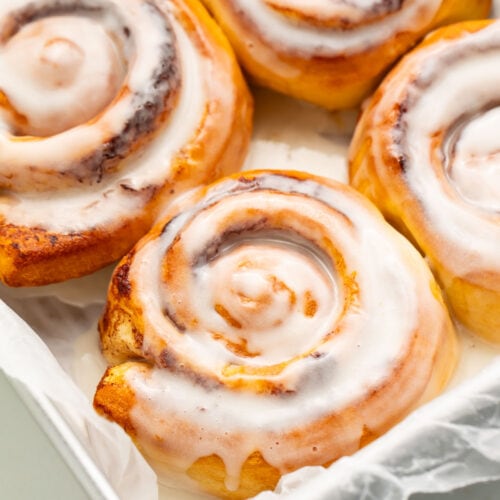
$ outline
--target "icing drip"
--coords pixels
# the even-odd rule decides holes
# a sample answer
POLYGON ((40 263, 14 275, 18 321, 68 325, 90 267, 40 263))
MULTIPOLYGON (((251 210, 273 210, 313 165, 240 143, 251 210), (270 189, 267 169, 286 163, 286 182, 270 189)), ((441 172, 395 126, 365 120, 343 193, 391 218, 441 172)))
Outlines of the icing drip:
MULTIPOLYGON (((255 450, 282 473, 289 471, 293 462, 322 464, 332 459, 331 446, 340 446, 345 454, 356 450, 363 433, 365 417, 373 429, 385 425, 383 412, 370 412, 362 402, 367 393, 384 387, 384 381, 398 370, 414 344, 416 329, 432 353, 440 341, 431 334, 441 331, 446 322, 443 309, 430 291, 431 275, 417 253, 349 188, 296 178, 292 174, 260 173, 243 180, 231 179, 213 185, 201 200, 168 222, 159 235, 138 249, 128 273, 144 323, 143 353, 162 368, 148 368, 144 363, 128 370, 126 377, 136 396, 130 417, 146 452, 159 445, 175 468, 186 470, 199 458, 217 454, 226 465, 226 488, 236 490, 242 465, 255 450), (343 430, 333 435, 320 424, 328 418, 343 430), (423 310, 432 327, 427 331, 418 327, 423 310), (355 406, 357 411, 344 417, 343 410, 355 406)), ((421 394, 430 374, 433 355, 411 357, 412 385, 401 393, 399 402, 403 407, 421 394)))

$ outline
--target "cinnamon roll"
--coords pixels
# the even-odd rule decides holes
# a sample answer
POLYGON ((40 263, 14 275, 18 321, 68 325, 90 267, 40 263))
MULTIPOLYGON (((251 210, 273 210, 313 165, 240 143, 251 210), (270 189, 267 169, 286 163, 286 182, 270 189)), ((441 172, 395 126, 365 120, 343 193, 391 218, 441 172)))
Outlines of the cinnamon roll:
POLYGON ((350 150, 350 174, 352 184, 376 203, 390 221, 415 242, 427 258, 445 292, 454 313, 466 326, 490 340, 500 342, 500 173, 498 128, 500 124, 500 89, 497 82, 500 77, 500 23, 492 21, 461 23, 444 28, 429 36, 421 46, 405 57, 378 89, 358 125, 350 150))
POLYGON ((194 0, 4 0, 0 6, 0 280, 14 286, 47 284, 89 273, 123 256, 151 226, 162 204, 173 195, 238 169, 244 157, 250 133, 251 99, 228 43, 206 11, 194 0))
POLYGON ((374 206, 348 186, 302 173, 263 171, 235 175, 192 193, 142 240, 118 265, 110 286, 106 310, 99 324, 103 351, 110 364, 96 391, 94 403, 97 410, 124 427, 145 454, 176 470, 183 470, 207 492, 229 498, 246 498, 275 485, 282 474, 306 465, 323 465, 353 452, 388 429, 418 403, 438 393, 446 382, 455 362, 455 335, 435 281, 419 253, 385 221, 374 206))
POLYGON ((292 96, 332 109, 351 107, 359 103, 375 86, 384 72, 403 54, 409 50, 422 36, 438 26, 462 20, 488 17, 491 0, 368 0, 257 0, 250 2, 243 0, 203 0, 227 34, 247 72, 260 84, 292 96))

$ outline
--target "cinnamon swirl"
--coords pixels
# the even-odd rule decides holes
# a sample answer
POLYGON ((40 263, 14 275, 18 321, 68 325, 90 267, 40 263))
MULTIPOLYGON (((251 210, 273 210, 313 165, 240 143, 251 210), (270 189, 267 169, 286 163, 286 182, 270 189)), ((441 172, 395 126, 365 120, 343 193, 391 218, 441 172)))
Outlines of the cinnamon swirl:
POLYGON ((96 409, 125 428, 145 454, 186 473, 207 492, 230 498, 244 498, 274 487, 280 475, 306 465, 322 465, 353 452, 388 429, 418 403, 436 394, 445 384, 454 365, 456 344, 453 329, 432 275, 416 250, 385 222, 374 206, 346 185, 300 173, 263 171, 232 176, 195 192, 151 231, 117 267, 110 287, 106 310, 100 323, 103 352, 111 365, 98 386, 94 402, 96 409))
POLYGON ((218 28, 198 2, 191 0, 4 0, 0 6, 0 279, 10 285, 39 285, 88 274, 122 256, 151 227, 161 204, 173 195, 237 169, 242 162, 250 134, 251 100, 231 50, 218 28))
POLYGON ((397 227, 413 239, 428 259, 439 280, 456 315, 464 324, 489 340, 500 342, 500 147, 497 131, 500 124, 500 90, 498 83, 500 76, 500 22, 478 21, 453 25, 437 31, 397 66, 379 88, 359 122, 350 150, 350 172, 352 184, 374 201, 397 227))
POLYGON ((491 0, 402 0, 386 1, 306 0, 203 0, 227 34, 244 67, 257 83, 298 98, 332 109, 351 107, 357 104, 371 91, 382 75, 399 57, 406 52, 425 34, 438 26, 462 20, 488 17, 491 0))

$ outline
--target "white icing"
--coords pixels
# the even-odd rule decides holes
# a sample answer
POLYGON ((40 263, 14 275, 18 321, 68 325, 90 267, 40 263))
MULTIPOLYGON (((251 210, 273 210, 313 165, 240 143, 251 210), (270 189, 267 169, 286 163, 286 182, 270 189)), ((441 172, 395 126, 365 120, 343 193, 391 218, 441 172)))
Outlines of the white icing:
MULTIPOLYGON (((161 436, 177 467, 187 468, 200 457, 216 454, 222 458, 227 470, 228 487, 235 488, 242 464, 253 451, 260 451, 268 463, 285 472, 286 461, 305 453, 315 455, 318 464, 328 460, 328 447, 313 439, 314 448, 301 449, 286 433, 349 407, 388 378, 404 356, 423 309, 434 330, 422 333, 431 353, 436 347, 443 323, 443 309, 430 292, 431 276, 419 255, 356 196, 309 181, 300 181, 278 175, 260 175, 260 190, 225 196, 237 186, 237 181, 228 180, 212 187, 203 200, 174 219, 159 238, 149 242, 137 252, 129 273, 144 320, 144 351, 159 356, 166 343, 181 367, 193 367, 198 372, 227 386, 211 386, 208 391, 185 376, 165 369, 155 369, 146 377, 139 371, 131 369, 126 378, 136 392, 136 405, 130 414, 135 427, 145 439, 143 446, 148 450, 148 436, 161 436), (206 331, 214 327, 236 336, 239 329, 230 330, 214 313, 214 302, 220 300, 217 279, 224 287, 222 302, 238 314, 242 304, 229 294, 240 291, 250 296, 271 292, 267 280, 271 263, 273 270, 298 296, 314 282, 319 282, 312 292, 318 300, 319 321, 308 324, 288 301, 283 305, 282 289, 275 290, 270 304, 272 319, 291 311, 292 320, 285 316, 282 323, 272 328, 268 316, 257 314, 249 331, 243 333, 250 347, 258 351, 256 356, 248 357, 234 352, 206 331), (300 206, 297 215, 317 224, 308 229, 293 217, 286 217, 287 230, 274 232, 274 239, 265 231, 263 243, 244 235, 240 246, 237 238, 211 260, 196 264, 193 271, 186 270, 181 259, 175 270, 190 287, 177 293, 161 280, 162 261, 167 250, 181 244, 188 263, 207 245, 213 231, 223 231, 229 216, 232 222, 250 211, 268 214, 269 218, 300 206), (320 247, 324 237, 330 239, 345 261, 345 275, 355 276, 360 293, 342 316, 341 311, 347 291, 341 279, 331 270, 332 260, 299 245, 297 234, 305 239, 304 230, 312 247, 320 247), (175 310, 178 302, 200 313, 200 322, 180 333, 164 313, 165 302, 175 310), (256 394, 253 389, 234 391, 229 387, 239 378, 266 381, 290 393, 284 395, 256 394), (227 366, 271 367, 279 361, 287 365, 269 374, 228 375, 224 370, 227 366), (237 272, 230 278, 228 274, 243 262, 247 264, 243 276, 237 272), (340 329, 334 336, 327 335, 336 328, 340 329), (292 323, 298 319, 300 326, 296 329, 292 323), (255 272, 245 273, 253 266, 255 272), (215 283, 215 291, 208 288, 215 283)), ((417 397, 431 370, 432 356, 412 360, 414 382, 401 399, 417 397)), ((335 439, 351 447, 360 438, 363 427, 356 416, 335 439)), ((384 421, 383 412, 371 421, 384 421)))
POLYGON ((204 329, 222 333, 234 343, 244 339, 249 353, 255 353, 251 363, 278 363, 291 357, 297 352, 305 352, 313 347, 332 322, 337 309, 331 306, 339 302, 335 296, 336 288, 311 256, 299 249, 281 248, 273 241, 252 244, 250 240, 246 245, 242 245, 208 265, 197 271, 194 284, 199 298, 195 305, 197 317, 204 319, 204 329), (238 328, 231 327, 214 309, 214 304, 221 304, 242 327, 238 328), (318 309, 312 318, 303 313, 308 300, 316 300, 318 309), (310 336, 303 336, 304 331, 312 332, 310 336))
POLYGON ((305 0, 265 0, 268 5, 275 8, 288 9, 314 17, 320 22, 331 21, 338 21, 341 19, 344 23, 348 22, 355 23, 367 19, 369 20, 378 14, 390 13, 398 7, 399 1, 393 0, 388 2, 383 0, 305 0))
POLYGON ((500 24, 496 23, 489 27, 464 37, 434 44, 405 60, 400 71, 416 78, 416 83, 408 84, 408 79, 393 79, 387 86, 386 91, 377 108, 373 131, 374 158, 380 173, 384 170, 381 148, 387 148, 379 139, 376 127, 384 122, 389 106, 408 92, 408 109, 403 116, 406 129, 404 139, 401 131, 394 131, 395 141, 401 141, 406 149, 401 154, 400 145, 394 144, 394 155, 406 155, 405 177, 416 199, 422 206, 432 232, 452 244, 455 251, 451 255, 446 245, 436 245, 435 252, 455 273, 463 276, 487 268, 500 270, 500 245, 499 202, 500 169, 496 161, 500 144, 496 132, 499 116, 498 107, 479 117, 485 108, 500 102, 500 91, 498 84, 500 77, 500 24), (442 153, 436 150, 434 138, 445 131, 453 131, 452 126, 463 118, 467 124, 449 140, 456 143, 456 155, 449 165, 443 164, 450 153, 446 140, 442 153))
POLYGON ((449 176, 462 197, 466 199, 471 203, 483 209, 500 212, 500 139, 496 133, 500 128, 500 108, 495 108, 477 117, 466 125, 460 135, 456 148, 456 156, 449 169, 449 176))
MULTIPOLYGON (((209 345, 213 343, 210 332, 221 333, 234 342, 243 337, 248 341, 249 351, 257 354, 252 359, 252 364, 264 365, 282 362, 297 353, 312 349, 329 330, 339 312, 339 301, 327 273, 320 267, 317 259, 308 251, 292 243, 287 249, 279 247, 271 240, 260 241, 244 238, 244 246, 237 245, 223 254, 213 262, 197 266, 194 275, 180 294, 173 295, 165 283, 165 302, 181 301, 184 306, 189 302, 193 303, 191 313, 199 319, 203 330, 194 332, 193 337, 200 346, 194 346, 184 334, 179 340, 179 349, 183 349, 182 343, 187 342, 184 352, 190 352, 203 358, 201 365, 207 364, 207 370, 214 371, 220 362, 220 353, 216 354, 217 360, 211 360, 209 345), (256 312, 248 303, 246 310, 229 286, 231 281, 243 275, 248 279, 259 279, 267 295, 255 304, 256 312), (242 328, 231 328, 214 309, 215 303, 226 307, 233 317, 241 323, 242 328), (318 308, 314 317, 307 317, 304 312, 307 291, 312 294, 318 308), (258 337, 248 335, 257 329, 262 330, 258 337), (198 298, 195 304, 190 298, 195 292, 198 298), (311 332, 309 336, 303 337, 304 330, 311 332), (285 258, 291 252, 291 258, 285 258)), ((259 207, 259 213, 272 213, 279 210, 294 210, 293 204, 302 201, 274 196, 271 202, 267 196, 254 194, 246 196, 242 195, 205 210, 203 216, 197 217, 183 231, 182 244, 186 249, 187 259, 191 260, 209 244, 210 238, 223 231, 225 217, 232 212, 245 214, 245 207, 254 206, 259 207)), ((225 363, 238 362, 233 356, 225 357, 225 363)), ((304 210, 308 217, 313 218, 315 213, 304 210)), ((251 216, 244 217, 249 222, 253 220, 251 216)))
MULTIPOLYGON (((136 52, 142 57, 135 57, 123 83, 130 91, 122 95, 107 107, 105 111, 95 117, 94 122, 74 127, 55 135, 36 140, 20 141, 10 135, 9 123, 0 124, 0 173, 1 185, 17 192, 52 189, 67 185, 78 186, 82 181, 66 175, 63 180, 57 173, 71 173, 79 161, 99 149, 101 145, 121 132, 125 123, 130 119, 135 111, 134 102, 136 98, 151 91, 151 77, 155 72, 166 43, 173 43, 169 33, 165 29, 163 20, 145 3, 132 0, 98 2, 107 8, 111 5, 120 12, 125 25, 130 30, 136 52)), ((0 59, 5 67, 1 68, 0 88, 14 88, 16 84, 17 66, 8 55, 10 49, 8 45, 0 48, 0 59)), ((30 0, 12 0, 0 6, 0 25, 7 23, 11 9, 25 7, 30 0)), ((106 23, 109 16, 104 16, 88 21, 84 15, 84 24, 93 23, 102 23, 104 29, 113 28, 106 23)), ((64 38, 76 46, 86 45, 86 40, 76 40, 71 33, 65 33, 64 38)), ((81 96, 77 85, 69 99, 77 102, 81 96)), ((44 100, 46 106, 51 107, 50 95, 44 94, 38 97, 44 100)), ((100 73, 100 66, 91 67, 94 61, 90 61, 90 71, 100 73)), ((90 40, 90 47, 95 34, 100 28, 93 28, 90 40)), ((28 81, 24 81, 24 88, 29 96, 28 81)), ((74 34, 88 35, 88 31, 81 30, 74 34)), ((14 37, 24 36, 24 29, 20 31, 14 37)), ((46 21, 40 20, 35 24, 43 26, 46 21)), ((81 175, 86 181, 87 172, 83 171, 81 175)), ((21 58, 17 58, 23 68, 24 62, 21 58)), ((43 32, 42 40, 46 40, 47 33, 43 32)), ((31 90, 37 93, 37 83, 31 90)), ((87 56, 92 57, 92 50, 87 56)), ((121 32, 115 36, 122 37, 121 32)), ((32 96, 28 101, 37 98, 32 96)), ((113 68, 107 68, 108 73, 113 68)))
POLYGON ((27 118, 28 122, 25 126, 15 123, 18 135, 51 136, 90 120, 96 115, 115 97, 124 75, 121 61, 114 45, 102 27, 88 19, 69 16, 59 16, 33 22, 22 28, 6 45, 0 54, 0 87, 16 110, 27 118))
POLYGON ((500 355, 500 346, 488 343, 471 332, 467 330, 464 326, 457 322, 456 327, 460 344, 460 349, 461 355, 457 366, 454 372, 449 384, 446 389, 447 391, 453 389, 465 381, 470 379, 477 375, 497 357, 500 355))
MULTIPOLYGON (((94 227, 120 222, 122 215, 139 210, 143 203, 141 196, 119 187, 124 184, 138 190, 151 185, 160 185, 171 176, 171 160, 193 137, 200 125, 200 118, 211 99, 216 99, 227 105, 226 110, 233 106, 233 94, 227 90, 230 86, 224 82, 229 76, 213 76, 208 84, 205 80, 213 70, 209 59, 201 58, 197 48, 176 20, 177 11, 168 6, 168 14, 172 21, 179 53, 182 59, 182 84, 177 105, 168 122, 157 133, 147 147, 133 154, 123 162, 120 173, 110 177, 100 184, 76 189, 63 189, 46 193, 37 193, 9 195, 5 191, 0 198, 0 211, 9 223, 40 227, 53 231, 81 231, 94 227)), ((155 54, 142 49, 140 60, 141 71, 128 83, 140 87, 143 71, 156 60, 155 54)), ((148 34, 154 42, 155 36, 137 15, 130 28, 148 34)), ((85 127, 91 135, 102 142, 102 135, 97 127, 85 127)), ((67 148, 74 153, 74 141, 69 136, 75 128, 62 134, 67 138, 67 148)), ((229 125, 221 118, 220 136, 223 141, 229 125)), ((23 149, 24 160, 30 154, 23 149)), ((141 2, 127 2, 135 5, 141 2)), ((135 7, 129 15, 134 15, 135 7)), ((124 108, 122 115, 127 112, 124 108)))
MULTIPOLYGON (((255 137, 262 142, 267 138, 266 156, 254 155, 249 166, 256 168, 260 165, 288 165, 306 169, 317 163, 315 154, 309 159, 304 153, 304 158, 300 159, 288 152, 293 153, 298 145, 308 151, 316 151, 321 145, 320 152, 326 157, 323 161, 325 176, 328 172, 326 140, 318 141, 326 127, 334 135, 334 123, 327 123, 331 113, 309 106, 304 106, 296 101, 262 89, 257 89, 256 100, 256 110, 255 137), (289 114, 300 110, 301 121, 291 121, 289 114), (300 130, 302 123, 306 127, 300 135, 300 130)), ((56 355, 61 362, 73 367, 72 373, 77 383, 92 402, 97 384, 105 370, 107 364, 99 350, 97 328, 95 327, 74 343, 74 348, 65 350, 63 355, 58 351, 56 355)), ((12 297, 19 299, 34 295, 52 295, 56 293, 61 300, 77 305, 81 305, 82 291, 84 296, 83 305, 99 300, 101 304, 105 299, 107 285, 110 277, 101 273, 95 273, 87 277, 55 285, 33 289, 1 287, 2 298, 12 306, 12 297)), ((460 364, 454 375, 449 387, 455 387, 478 373, 500 353, 500 347, 491 346, 474 337, 468 336, 463 333, 460 364)), ((202 495, 197 489, 194 481, 177 473, 173 478, 170 468, 167 472, 159 461, 150 459, 152 454, 148 454, 148 461, 157 473, 160 484, 160 498, 165 500, 174 498, 178 500, 199 500, 202 495), (180 490, 182 488, 197 492, 190 494, 180 490), (165 488, 162 484, 168 484, 172 489, 165 488)), ((38 331, 43 337, 46 331, 53 335, 58 335, 73 346, 73 341, 68 335, 67 326, 56 319, 61 316, 60 307, 52 307, 48 311, 46 301, 38 311, 40 317, 47 317, 47 312, 52 320, 43 331, 38 331)), ((339 137, 338 154, 345 164, 346 141, 339 137)), ((330 171, 333 178, 346 178, 346 172, 340 168, 330 171)), ((29 316, 23 315, 28 322, 32 320, 33 306, 29 316)), ((96 309, 93 323, 97 324, 99 313, 96 309)), ((74 320, 75 324, 82 319, 79 314, 74 320)))
MULTIPOLYGON (((292 21, 286 15, 282 15, 268 5, 265 0, 231 0, 236 8, 242 11, 255 25, 262 36, 273 43, 282 45, 285 40, 289 51, 327 56, 338 53, 350 53, 361 51, 367 47, 382 43, 397 33, 408 31, 419 31, 433 19, 441 3, 439 0, 412 0, 404 2, 400 9, 384 18, 365 25, 356 26, 348 30, 342 30, 334 28, 320 27, 292 21)), ((358 8, 369 8, 378 3, 373 0, 355 2, 358 8)), ((283 1, 284 6, 300 9, 302 2, 295 1, 283 1)), ((345 6, 336 6, 332 3, 331 10, 335 9, 340 17, 345 10, 345 6)), ((308 10, 315 11, 311 5, 308 10)), ((258 58, 258 51, 253 55, 258 58)))

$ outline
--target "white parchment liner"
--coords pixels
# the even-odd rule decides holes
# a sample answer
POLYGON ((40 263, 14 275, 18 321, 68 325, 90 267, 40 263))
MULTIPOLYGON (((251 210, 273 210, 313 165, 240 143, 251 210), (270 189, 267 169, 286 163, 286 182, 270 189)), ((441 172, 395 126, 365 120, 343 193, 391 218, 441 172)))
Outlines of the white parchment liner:
MULTIPOLYGON (((155 475, 119 427, 97 416, 90 405, 88 400, 44 343, 24 321, 0 300, 0 366, 7 375, 23 383, 38 401, 41 395, 47 396, 83 446, 113 487, 120 499, 156 499, 157 492, 155 475)), ((87 313, 63 316, 59 316, 66 307, 63 303, 54 300, 45 304, 43 315, 47 320, 47 327, 51 321, 54 337, 63 336, 68 327, 76 332, 87 318, 87 313)), ((71 353, 69 349, 60 351, 60 361, 70 359, 71 353)), ((29 315, 29 320, 35 319, 41 308, 33 316, 29 315)), ((61 341, 61 345, 70 346, 69 341, 61 341)))
MULTIPOLYGON (((305 468, 282 478, 276 493, 263 493, 258 497, 264 499, 280 498, 403 499, 415 492, 449 491, 471 483, 500 479, 500 359, 494 359, 500 352, 500 347, 492 347, 462 332, 461 339, 463 355, 451 391, 418 410, 387 434, 351 457, 342 458, 328 469, 317 467, 305 468), (486 370, 478 376, 472 376, 486 366, 486 370), (472 379, 462 385, 463 379, 472 379)), ((7 305, 0 303, 0 367, 9 375, 24 382, 33 393, 43 392, 50 398, 109 481, 121 499, 156 499, 158 492, 156 478, 123 431, 95 414, 90 404, 96 385, 104 371, 106 364, 100 353, 95 325, 103 306, 107 285, 112 269, 108 268, 92 276, 42 288, 16 290, 0 286, 0 297, 7 305), (9 310, 7 304, 23 318, 26 323, 9 310)), ((346 181, 346 149, 355 118, 355 112, 332 114, 265 91, 258 91, 255 134, 246 168, 294 168, 346 181)), ((160 498, 197 498, 201 497, 160 487, 160 498)))

